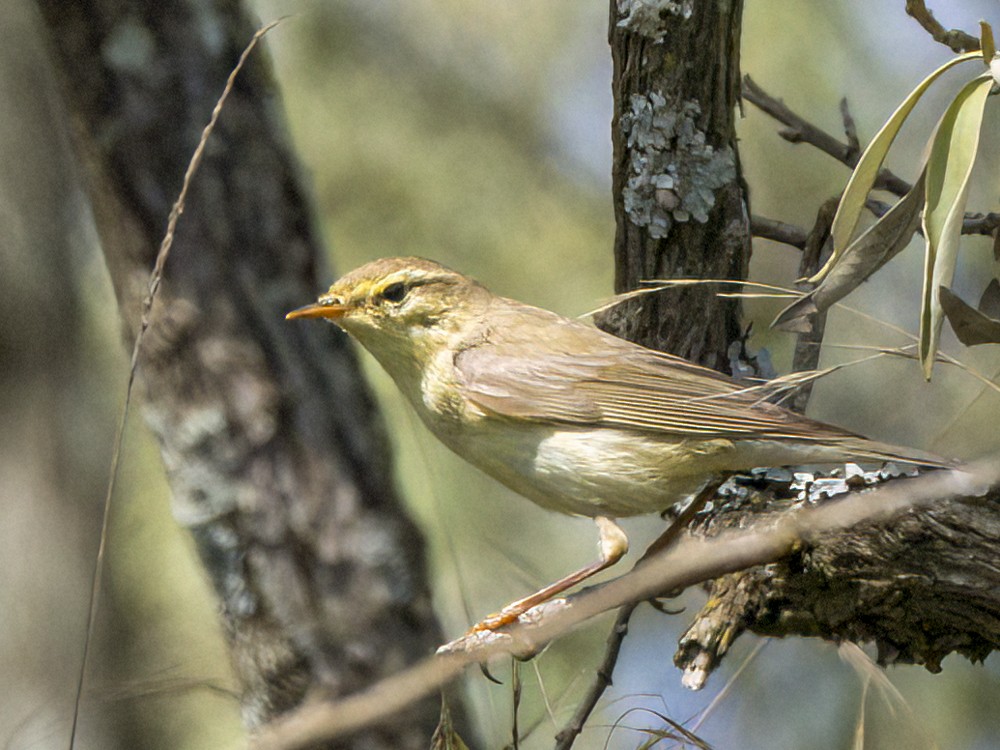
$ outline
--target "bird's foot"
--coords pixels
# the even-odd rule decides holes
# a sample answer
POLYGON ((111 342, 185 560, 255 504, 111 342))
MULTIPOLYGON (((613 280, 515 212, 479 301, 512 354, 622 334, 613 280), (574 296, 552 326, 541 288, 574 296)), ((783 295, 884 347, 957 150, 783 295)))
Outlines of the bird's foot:
POLYGON ((492 646, 510 643, 512 639, 509 634, 490 630, 471 630, 461 636, 437 648, 437 655, 445 655, 472 652, 492 646))
POLYGON ((470 628, 467 635, 471 635, 482 632, 491 632, 496 631, 508 625, 517 621, 530 607, 522 606, 518 601, 505 607, 498 612, 486 616, 470 628))

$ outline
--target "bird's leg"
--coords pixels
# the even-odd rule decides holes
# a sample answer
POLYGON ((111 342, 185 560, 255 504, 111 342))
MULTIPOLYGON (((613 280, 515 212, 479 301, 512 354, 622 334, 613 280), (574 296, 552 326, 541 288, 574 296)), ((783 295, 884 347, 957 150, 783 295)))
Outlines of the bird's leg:
POLYGON ((520 615, 618 562, 628 551, 628 539, 623 529, 612 519, 607 517, 597 516, 594 520, 598 527, 600 536, 599 543, 600 559, 541 589, 504 607, 500 612, 488 616, 472 627, 470 633, 495 630, 517 620, 520 615))

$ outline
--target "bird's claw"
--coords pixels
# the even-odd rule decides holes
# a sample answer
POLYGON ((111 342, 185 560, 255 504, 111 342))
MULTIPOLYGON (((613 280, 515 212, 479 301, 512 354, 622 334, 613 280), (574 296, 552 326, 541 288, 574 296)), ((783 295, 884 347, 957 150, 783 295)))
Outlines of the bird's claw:
POLYGON ((469 630, 467 635, 483 632, 494 632, 516 621, 526 610, 521 607, 513 607, 509 606, 502 609, 498 612, 488 615, 477 623, 469 630))
POLYGON ((470 652, 489 645, 512 640, 510 635, 489 630, 471 630, 462 636, 441 646, 437 650, 437 655, 446 655, 470 652))

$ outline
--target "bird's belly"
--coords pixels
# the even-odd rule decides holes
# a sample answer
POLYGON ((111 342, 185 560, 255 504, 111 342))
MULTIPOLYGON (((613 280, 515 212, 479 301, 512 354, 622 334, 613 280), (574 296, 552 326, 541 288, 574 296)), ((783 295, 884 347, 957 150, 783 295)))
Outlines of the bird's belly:
POLYGON ((718 447, 701 440, 696 448, 686 441, 653 439, 634 433, 610 429, 553 428, 530 425, 493 424, 487 421, 455 435, 438 433, 443 442, 468 461, 512 489, 544 507, 565 513, 589 516, 628 516, 662 511, 697 491, 714 474, 705 453, 732 448, 730 441, 718 441, 718 447))

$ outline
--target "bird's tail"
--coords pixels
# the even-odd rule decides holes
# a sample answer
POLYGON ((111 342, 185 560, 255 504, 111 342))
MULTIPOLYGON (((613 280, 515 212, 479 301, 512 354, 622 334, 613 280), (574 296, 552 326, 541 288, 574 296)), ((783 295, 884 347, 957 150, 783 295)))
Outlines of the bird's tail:
POLYGON ((881 462, 890 461, 943 469, 954 468, 959 465, 959 461, 942 457, 933 453, 905 447, 896 446, 863 438, 846 438, 838 442, 838 447, 843 455, 849 460, 862 462, 867 461, 877 461, 881 462))

